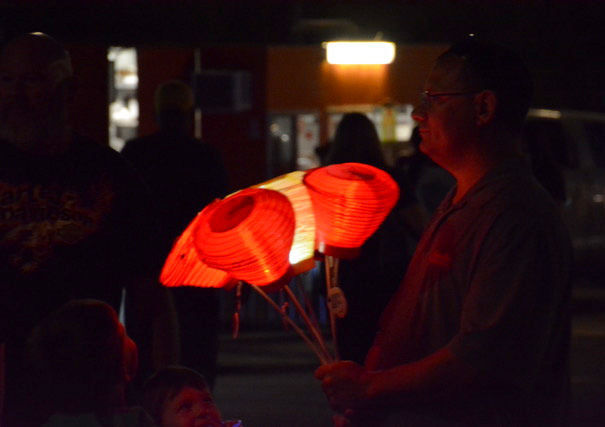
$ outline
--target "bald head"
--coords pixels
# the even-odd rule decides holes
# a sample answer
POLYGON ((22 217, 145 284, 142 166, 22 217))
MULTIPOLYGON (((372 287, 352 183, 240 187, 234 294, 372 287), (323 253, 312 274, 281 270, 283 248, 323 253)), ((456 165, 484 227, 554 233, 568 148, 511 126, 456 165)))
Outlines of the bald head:
POLYGON ((27 64, 36 69, 48 71, 52 80, 56 84, 72 76, 73 73, 69 54, 60 43, 53 38, 43 33, 30 33, 18 37, 8 42, 4 47, 2 51, 2 62, 8 65, 12 62, 18 61, 21 68, 27 64))
POLYGON ((67 104, 72 92, 72 69, 69 55, 62 45, 50 36, 40 33, 30 33, 18 37, 5 44, 0 54, 0 137, 21 149, 39 154, 48 154, 63 150, 67 145, 67 104))
POLYGON ((156 118, 160 127, 171 132, 188 133, 194 104, 194 97, 193 92, 190 86, 183 82, 178 80, 170 80, 159 85, 155 93, 155 104, 156 118))

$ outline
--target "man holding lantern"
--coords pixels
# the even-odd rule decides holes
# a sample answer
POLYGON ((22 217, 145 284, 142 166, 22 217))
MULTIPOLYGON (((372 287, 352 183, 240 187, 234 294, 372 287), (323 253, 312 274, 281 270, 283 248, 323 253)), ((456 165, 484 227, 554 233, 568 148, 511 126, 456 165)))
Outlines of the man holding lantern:
POLYGON ((322 366, 315 372, 333 408, 341 414, 337 419, 352 425, 463 425, 564 425, 568 419, 570 314, 569 306, 572 251, 567 232, 548 193, 538 184, 521 155, 519 138, 523 122, 531 101, 531 77, 518 57, 504 48, 471 39, 454 45, 439 57, 426 82, 420 105, 412 112, 422 136, 421 150, 454 176, 457 184, 439 206, 419 244, 401 285, 381 316, 380 329, 363 366, 347 360, 322 366))

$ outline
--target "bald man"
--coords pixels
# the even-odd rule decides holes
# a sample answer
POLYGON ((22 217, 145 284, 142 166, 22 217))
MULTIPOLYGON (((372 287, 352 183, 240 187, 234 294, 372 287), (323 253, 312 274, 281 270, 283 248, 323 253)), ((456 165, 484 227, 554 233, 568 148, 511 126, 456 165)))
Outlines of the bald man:
POLYGON ((24 417, 30 410, 24 403, 34 387, 28 381, 26 368, 22 363, 25 340, 32 328, 47 314, 69 300, 76 298, 94 298, 107 302, 118 312, 123 291, 126 290, 126 327, 140 348, 143 373, 176 361, 175 317, 167 295, 155 280, 162 262, 149 249, 156 245, 151 200, 137 174, 121 156, 109 148, 71 132, 68 110, 74 91, 73 77, 69 55, 57 41, 45 34, 31 33, 9 41, 0 52, 0 342, 4 343, 6 364, 5 426, 25 425, 24 417))
POLYGON ((45 155, 57 153, 66 149, 70 138, 67 123, 67 105, 73 94, 73 78, 70 58, 67 52, 53 39, 41 33, 34 33, 18 38, 4 48, 2 66, 2 78, 0 82, 0 137, 17 148, 26 152, 45 155))

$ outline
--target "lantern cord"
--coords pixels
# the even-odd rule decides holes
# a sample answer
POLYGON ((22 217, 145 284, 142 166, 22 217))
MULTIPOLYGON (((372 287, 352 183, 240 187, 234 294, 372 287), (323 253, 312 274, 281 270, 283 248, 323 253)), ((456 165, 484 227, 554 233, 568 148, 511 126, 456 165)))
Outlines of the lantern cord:
POLYGON ((280 315, 284 321, 293 328, 295 332, 299 334, 303 339, 315 353, 319 359, 322 365, 328 364, 329 362, 314 342, 309 339, 309 338, 287 314, 283 312, 280 308, 259 286, 252 284, 249 285, 262 296, 280 315))
POLYGON ((239 336, 240 323, 240 314, 242 303, 242 289, 243 285, 240 280, 236 286, 235 300, 234 313, 232 319, 232 338, 235 339, 239 336))
POLYGON ((326 345, 321 333, 317 327, 313 323, 306 312, 300 304, 295 295, 290 288, 286 285, 284 288, 284 290, 294 305, 296 310, 303 319, 307 325, 312 334, 315 338, 321 350, 329 363, 333 362, 332 357, 327 349, 326 345))
MULTIPOLYGON (((326 286, 326 296, 329 298, 331 288, 338 286, 338 269, 339 259, 329 255, 325 255, 326 286)), ((337 340, 337 331, 335 315, 329 302, 328 303, 328 308, 334 351, 334 356, 336 361, 340 360, 340 358, 337 340)))
POLYGON ((301 275, 297 275, 295 278, 297 287, 299 294, 303 296, 304 304, 305 309, 311 320, 313 324, 317 328, 319 328, 319 323, 311 302, 308 296, 307 292, 305 292, 304 287, 302 283, 301 275))

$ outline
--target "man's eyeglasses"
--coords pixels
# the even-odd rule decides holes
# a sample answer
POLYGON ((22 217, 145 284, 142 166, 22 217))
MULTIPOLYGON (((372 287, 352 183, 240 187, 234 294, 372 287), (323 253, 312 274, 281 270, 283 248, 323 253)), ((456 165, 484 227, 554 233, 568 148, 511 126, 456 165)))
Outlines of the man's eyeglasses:
POLYGON ((428 91, 423 91, 420 95, 420 105, 427 109, 430 109, 434 103, 436 99, 443 97, 462 96, 468 96, 477 94, 478 92, 475 91, 471 92, 434 92, 432 93, 428 91))

